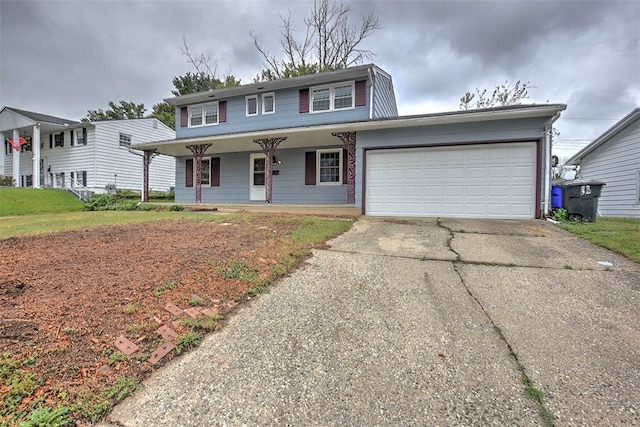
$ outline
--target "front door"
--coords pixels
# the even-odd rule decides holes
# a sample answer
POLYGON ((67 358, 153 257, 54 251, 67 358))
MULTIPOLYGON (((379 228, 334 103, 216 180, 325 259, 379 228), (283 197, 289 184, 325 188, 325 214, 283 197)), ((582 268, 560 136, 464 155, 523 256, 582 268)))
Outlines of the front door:
POLYGON ((250 201, 265 201, 266 195, 265 179, 266 173, 266 158, 265 154, 250 154, 250 201))

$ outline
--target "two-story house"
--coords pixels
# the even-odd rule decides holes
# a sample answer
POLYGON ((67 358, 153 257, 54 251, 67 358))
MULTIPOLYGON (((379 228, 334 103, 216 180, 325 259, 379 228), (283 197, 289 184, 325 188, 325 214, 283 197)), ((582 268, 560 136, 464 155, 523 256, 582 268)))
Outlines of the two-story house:
POLYGON ((175 159, 168 156, 154 156, 152 152, 144 154, 130 149, 137 144, 175 137, 175 132, 155 118, 91 122, 79 122, 4 106, 0 113, 0 131, 4 136, 4 145, 0 156, 0 173, 13 177, 17 187, 54 187, 86 192, 104 193, 108 188, 143 190, 143 165, 146 160, 149 164, 147 180, 149 190, 167 191, 175 184, 175 159))
POLYGON ((368 215, 393 216, 443 216, 505 218, 535 218, 547 211, 550 199, 550 128, 566 105, 553 104, 520 106, 399 117, 391 75, 370 64, 340 70, 198 93, 167 99, 176 109, 176 139, 141 144, 135 148, 176 157, 176 203, 234 204, 264 203, 351 206, 368 215))

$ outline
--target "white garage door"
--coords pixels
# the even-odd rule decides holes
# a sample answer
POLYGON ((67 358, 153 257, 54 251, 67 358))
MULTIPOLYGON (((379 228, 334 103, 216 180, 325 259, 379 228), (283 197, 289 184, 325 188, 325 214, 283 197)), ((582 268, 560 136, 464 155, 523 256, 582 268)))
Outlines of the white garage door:
POLYGON ((434 217, 505 218, 534 219, 535 210, 536 154, 536 144, 532 142, 522 143, 513 143, 401 149, 371 150, 366 153, 366 198, 365 215, 376 216, 434 217))

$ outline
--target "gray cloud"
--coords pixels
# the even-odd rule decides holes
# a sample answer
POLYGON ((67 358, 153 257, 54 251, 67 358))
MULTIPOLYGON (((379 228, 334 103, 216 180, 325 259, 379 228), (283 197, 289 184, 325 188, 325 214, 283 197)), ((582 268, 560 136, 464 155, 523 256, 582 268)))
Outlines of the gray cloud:
MULTIPOLYGON (((640 1, 411 1, 373 0, 349 2, 354 24, 362 16, 373 11, 385 27, 361 45, 377 53, 373 61, 393 76, 401 113, 433 112, 458 109, 459 98, 466 92, 520 80, 531 83, 530 102, 566 102, 569 107, 557 124, 562 134, 556 148, 571 152, 595 137, 640 103, 640 1)), ((142 101, 150 112, 153 104, 171 96, 172 78, 193 70, 179 50, 184 36, 193 52, 207 54, 217 61, 219 74, 230 72, 247 84, 260 72, 263 62, 248 33, 253 29, 266 49, 278 53, 280 16, 291 15, 299 30, 304 30, 303 18, 309 14, 312 3, 271 0, 174 0, 64 1, 2 0, 0 4, 0 103, 73 119, 84 117, 87 109, 106 108, 108 100, 142 101)))

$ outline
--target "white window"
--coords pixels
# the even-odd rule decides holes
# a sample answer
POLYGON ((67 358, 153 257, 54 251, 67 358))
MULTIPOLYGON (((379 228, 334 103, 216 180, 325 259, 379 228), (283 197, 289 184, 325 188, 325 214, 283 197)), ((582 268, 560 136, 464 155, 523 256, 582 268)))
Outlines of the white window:
POLYGON ((123 133, 119 133, 119 145, 122 146, 130 146, 131 144, 132 136, 128 134, 123 133))
POLYGON ((342 184, 342 153, 342 149, 331 149, 327 150, 317 150, 317 165, 316 169, 317 173, 317 183, 320 185, 337 185, 342 184))
MULTIPOLYGON (((201 161, 201 165, 202 169, 201 170, 202 174, 201 179, 201 185, 211 185, 211 158, 203 158, 201 161)), ((193 171, 193 181, 195 184, 196 180, 197 169, 194 158, 193 171)))
POLYGON ((73 144, 77 146, 82 145, 87 145, 86 138, 86 128, 81 128, 79 129, 75 129, 73 132, 73 136, 75 140, 73 144))
POLYGON ((258 99, 257 95, 250 95, 252 96, 247 96, 245 97, 246 105, 246 116, 256 116, 258 113, 258 99))
POLYGON ((334 85, 311 88, 310 105, 310 112, 319 112, 354 108, 354 82, 344 83, 334 85))
POLYGON ((189 127, 197 127, 218 124, 218 102, 210 104, 189 107, 189 127))
POLYGON ((271 114, 275 112, 275 95, 272 91, 271 93, 266 93, 262 95, 262 114, 271 114))

